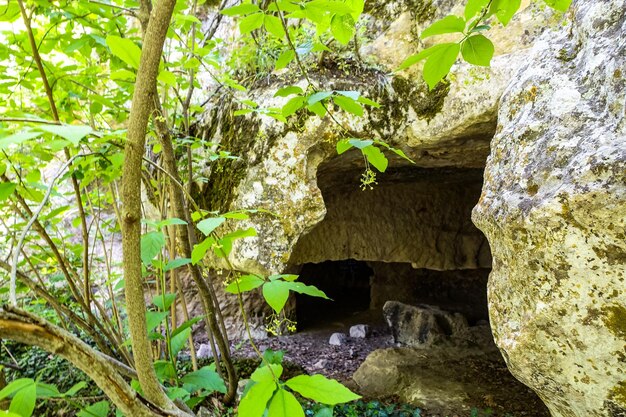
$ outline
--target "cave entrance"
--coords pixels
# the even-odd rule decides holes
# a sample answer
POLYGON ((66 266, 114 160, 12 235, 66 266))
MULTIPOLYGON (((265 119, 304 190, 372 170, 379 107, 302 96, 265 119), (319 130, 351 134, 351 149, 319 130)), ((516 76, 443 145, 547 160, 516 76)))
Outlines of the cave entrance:
POLYGON ((349 322, 358 318, 359 314, 368 311, 371 305, 371 290, 370 283, 373 277, 373 270, 363 261, 350 259, 339 261, 327 261, 319 263, 307 263, 301 267, 299 280, 308 285, 313 285, 326 293, 331 300, 303 295, 296 296, 296 314, 298 321, 298 329, 304 329, 322 327, 326 324, 335 321, 344 321, 349 322))

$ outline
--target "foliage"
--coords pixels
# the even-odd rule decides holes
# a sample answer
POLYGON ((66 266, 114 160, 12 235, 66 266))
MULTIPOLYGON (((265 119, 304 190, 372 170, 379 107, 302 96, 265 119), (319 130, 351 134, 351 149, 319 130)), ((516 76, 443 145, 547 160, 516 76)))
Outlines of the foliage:
MULTIPOLYGON (((357 148, 364 160, 363 189, 376 184, 376 171, 384 174, 389 164, 386 153, 410 159, 379 137, 359 137, 344 122, 381 106, 363 93, 319 86, 309 75, 307 67, 325 53, 356 47, 364 0, 243 1, 214 15, 206 34, 198 17, 205 1, 177 1, 168 27, 164 52, 155 59, 155 91, 139 88, 151 40, 141 34, 156 14, 145 9, 150 2, 13 0, 3 2, 0 14, 0 110, 0 229, 7 239, 0 243, 5 282, 1 296, 44 319, 92 342, 88 354, 113 358, 125 366, 137 365, 140 346, 148 346, 151 361, 137 373, 140 381, 156 380, 156 390, 134 381, 128 386, 147 397, 146 402, 155 409, 175 404, 150 397, 155 391, 194 408, 217 392, 232 400, 237 377, 230 373, 229 353, 222 350, 214 365, 199 367, 195 360, 185 374, 178 373, 178 355, 187 348, 193 360, 192 326, 205 319, 215 344, 224 343, 211 285, 202 286, 211 260, 218 259, 230 269, 225 290, 241 302, 243 292, 259 291, 275 314, 267 331, 277 333, 282 324, 294 325, 281 315, 291 293, 327 298, 319 289, 299 283, 295 275, 278 274, 263 276, 233 268, 228 259, 237 241, 258 235, 248 222, 252 216, 271 214, 255 210, 215 213, 199 208, 189 193, 193 186, 205 180, 197 170, 199 148, 206 151, 209 164, 239 157, 216 143, 194 137, 193 119, 204 110, 198 74, 206 75, 238 105, 235 122, 266 116, 287 124, 299 116, 323 118, 334 126, 337 154, 357 148), (141 234, 131 236, 130 248, 141 248, 137 257, 123 264, 111 249, 132 222, 120 194, 130 179, 119 177, 134 149, 127 130, 138 110, 129 110, 129 103, 139 96, 147 96, 151 119, 145 137, 141 178, 152 214, 145 213, 141 234), (261 76, 279 71, 293 71, 304 81, 284 86, 274 93, 281 106, 263 108, 247 95, 261 76), (188 318, 177 272, 187 270, 205 292, 205 315, 188 318), (223 57, 227 41, 214 37, 222 17, 237 20, 239 51, 223 57), (129 318, 131 306, 144 305, 143 296, 124 291, 134 284, 128 265, 142 269, 139 286, 148 290, 151 303, 136 317, 129 318), (146 335, 129 335, 129 329, 146 327, 146 335)), ((299 396, 330 406, 315 410, 318 417, 332 410, 346 416, 358 409, 366 415, 404 415, 399 411, 360 402, 347 408, 336 406, 359 398, 339 383, 319 375, 299 375, 283 380, 282 355, 257 351, 263 363, 254 371, 239 407, 240 417, 305 416, 299 396)), ((432 90, 446 76, 459 56, 472 65, 489 66, 495 47, 485 34, 496 21, 506 26, 520 7, 520 0, 467 0, 463 16, 446 16, 422 31, 421 38, 457 33, 459 41, 438 43, 406 59, 400 70, 424 60, 423 78, 432 90)), ((64 369, 66 363, 54 359, 36 375, 12 380, 0 393, 0 398, 11 398, 7 415, 31 416, 37 398, 59 398, 69 401, 85 385, 80 376, 75 383, 69 370, 56 380, 58 386, 46 385, 53 368, 64 369)), ((108 400, 87 405, 78 415, 101 416, 114 411, 108 400)), ((544 0, 551 7, 564 12, 571 0, 544 0)), ((28 366, 43 353, 34 349, 21 366, 28 366)), ((142 406, 133 393, 132 404, 142 406)), ((155 11, 165 6, 155 1, 155 11)), ((130 198, 140 199, 139 191, 130 198)), ((189 412, 176 409, 180 416, 189 412)))

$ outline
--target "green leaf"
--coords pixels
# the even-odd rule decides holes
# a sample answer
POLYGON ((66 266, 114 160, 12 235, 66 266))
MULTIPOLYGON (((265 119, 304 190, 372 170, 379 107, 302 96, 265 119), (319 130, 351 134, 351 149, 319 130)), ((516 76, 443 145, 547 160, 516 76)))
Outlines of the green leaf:
POLYGON ((267 14, 264 18, 264 25, 267 31, 278 38, 282 38, 286 35, 281 21, 279 17, 273 15, 267 14))
POLYGON ((194 390, 204 389, 210 392, 215 392, 226 393, 227 389, 221 377, 215 372, 206 366, 201 368, 197 371, 186 374, 181 380, 183 383, 191 385, 194 390))
POLYGON ((286 97, 290 95, 297 94, 301 94, 303 93, 303 89, 301 87, 297 86, 285 86, 287 87, 280 88, 274 95, 274 97, 286 97))
POLYGON ((377 170, 384 173, 388 165, 388 161, 381 150, 373 145, 362 149, 362 152, 366 157, 369 163, 374 166, 377 170))
POLYGON ((468 0, 465 7, 464 13, 465 19, 469 21, 473 17, 477 15, 482 9, 486 7, 490 0, 468 0))
POLYGON ((198 244, 194 245, 192 252, 191 260, 193 265, 196 265, 199 261, 203 259, 209 249, 213 246, 215 242, 214 238, 209 236, 205 240, 198 244))
POLYGON ((380 108, 381 106, 381 104, 366 97, 362 96, 360 96, 357 101, 363 104, 368 105, 375 108, 380 108))
POLYGON ((77 417, 107 417, 109 413, 110 409, 110 405, 108 401, 100 401, 85 408, 77 413, 77 417))
POLYGON ((322 102, 317 102, 315 103, 307 106, 307 109, 314 113, 319 117, 323 118, 326 115, 327 111, 326 107, 324 106, 322 102))
POLYGON ((141 236, 141 257, 142 261, 146 266, 150 266, 153 259, 160 253, 162 249, 165 245, 165 238, 162 232, 158 231, 150 232, 141 236))
POLYGON ((187 225, 187 222, 181 219, 177 218, 170 218, 158 222, 157 225, 160 228, 168 226, 177 225, 187 225))
POLYGON ((255 13, 247 16, 242 19, 239 24, 239 27, 241 34, 246 34, 251 32, 254 30, 258 29, 263 25, 264 21, 264 14, 259 12, 260 13, 255 13))
POLYGON ((505 26, 506 26, 517 11, 521 5, 521 0, 494 0, 490 8, 490 13, 495 14, 499 21, 505 26))
POLYGON ((353 17, 349 14, 342 15, 336 14, 332 17, 330 26, 331 28, 331 32, 337 41, 344 45, 347 45, 354 35, 355 31, 355 22, 353 17))
POLYGON ((170 313, 169 311, 146 311, 146 325, 148 333, 153 331, 170 313))
POLYGON ((197 224, 197 228, 206 236, 208 236, 218 227, 223 224, 226 219, 223 217, 217 217, 215 218, 208 218, 201 221, 197 224))
POLYGON ((170 307, 176 298, 177 294, 175 293, 166 293, 166 294, 154 296, 152 302, 160 311, 164 311, 170 308, 170 307))
POLYGON ((166 272, 180 267, 188 264, 192 262, 190 258, 177 258, 177 259, 170 261, 163 267, 163 271, 166 272))
POLYGON ((0 202, 1 202, 9 198, 11 194, 16 190, 17 184, 9 182, 3 182, 5 183, 0 183, 0 202))
POLYGON ((352 138, 349 141, 351 145, 359 149, 363 149, 373 144, 375 142, 372 140, 363 140, 352 138))
POLYGON ((244 15, 262 11, 256 4, 246 3, 228 8, 221 11, 220 13, 227 16, 231 16, 244 15))
POLYGON ((409 67, 422 60, 427 58, 439 50, 445 48, 451 44, 438 44, 421 51, 417 54, 412 55, 405 59, 395 71, 400 71, 409 67))
POLYGON ((339 141, 338 142, 336 146, 338 156, 342 154, 354 146, 351 144, 349 139, 343 139, 339 141))
POLYGON ((282 374, 283 370, 282 365, 278 364, 274 364, 270 363, 269 365, 264 365, 260 366, 254 371, 250 377, 253 381, 258 382, 270 381, 274 380, 279 379, 282 374))
POLYGON ((255 383, 243 397, 239 405, 238 412, 238 417, 262 417, 266 409, 267 404, 276 388, 276 383, 272 380, 270 381, 266 381, 255 383))
POLYGON ((291 61, 295 58, 296 54, 295 53, 292 49, 288 49, 281 53, 277 59, 275 65, 275 69, 278 70, 287 67, 291 61))
POLYGON ((351 401, 361 398, 360 396, 352 392, 347 388, 335 380, 329 379, 319 374, 311 376, 304 375, 297 376, 286 381, 286 385, 303 396, 323 404, 334 405, 351 401))
POLYGON ((572 2, 572 0, 544 0, 549 6, 559 11, 566 12, 570 6, 572 2))
POLYGON ((203 319, 202 318, 201 316, 197 316, 184 322, 171 333, 171 337, 174 337, 185 330, 185 329, 189 328, 203 319))
POLYGON ((475 35, 468 38, 462 43, 461 51, 463 58, 470 64, 482 66, 489 66, 494 54, 494 45, 489 39, 484 36, 479 34, 480 35, 475 35))
POLYGON ((19 132, 11 135, 0 138, 0 150, 7 149, 9 145, 16 144, 20 144, 28 140, 36 138, 42 135, 42 132, 38 131, 33 131, 27 130, 25 131, 19 132))
POLYGON ((191 333, 191 328, 187 328, 180 332, 174 336, 170 336, 170 341, 171 353, 175 358, 180 351, 186 344, 191 333))
POLYGON ((363 108, 358 102, 351 98, 343 96, 334 96, 333 99, 334 103, 336 104, 345 111, 358 116, 363 116, 364 112, 363 108))
POLYGON ((306 97, 300 96, 296 96, 289 100, 282 108, 282 114, 284 117, 288 117, 296 112, 303 107, 306 101, 306 97))
POLYGON ((129 66, 135 69, 139 69, 141 50, 132 40, 114 35, 109 35, 106 39, 106 43, 111 51, 112 54, 119 58, 129 66))
POLYGON ((269 407, 268 415, 274 417, 304 417, 304 412, 301 405, 291 393, 283 389, 279 389, 272 398, 269 407))
POLYGON ((261 277, 254 275, 243 275, 229 284, 224 291, 230 292, 228 293, 236 294, 245 292, 250 291, 261 286, 265 281, 261 277))
POLYGON ((75 146, 79 144, 80 140, 89 134, 94 132, 89 126, 63 125, 48 125, 46 126, 40 126, 39 129, 59 136, 71 142, 75 146))
POLYGON ((176 378, 176 371, 173 365, 170 361, 160 360, 154 361, 154 368, 158 378, 161 380, 173 379, 176 378))
POLYGON ((333 408, 331 407, 326 407, 319 409, 313 417, 333 417, 333 408))
POLYGON ((168 85, 172 87, 176 87, 177 83, 177 79, 175 75, 171 72, 166 70, 164 70, 159 73, 157 80, 162 83, 168 85))
POLYGON ((464 19, 458 16, 452 15, 448 15, 442 19, 435 22, 428 27, 429 28, 424 29, 420 35, 421 39, 436 35, 450 33, 463 33, 466 23, 464 19))
POLYGON ((457 43, 445 43, 438 45, 440 47, 429 56, 424 66, 423 72, 423 76, 428 85, 431 90, 448 74, 457 57, 460 50, 460 45, 457 43))
POLYGON ((36 394, 37 388, 34 382, 24 387, 15 393, 9 407, 9 411, 13 413, 17 414, 23 417, 31 417, 35 407, 36 399, 36 394))
POLYGON ((33 379, 27 378, 20 378, 15 380, 10 383, 0 391, 0 400, 1 400, 30 385, 32 385, 35 383, 33 379))
POLYGON ((298 293, 320 298, 329 299, 324 292, 320 290, 316 287, 307 285, 300 282, 287 282, 287 286, 290 290, 298 293))
POLYGON ((36 382, 36 397, 40 399, 45 398, 58 398, 62 396, 57 387, 53 385, 40 382, 36 382))
POLYGON ((265 299, 272 309, 278 314, 284 307, 288 298, 290 289, 289 282, 281 281, 274 281, 263 284, 263 295, 265 299))
POLYGON ((322 92, 317 92, 312 94, 308 97, 307 102, 310 106, 311 105, 324 100, 331 96, 334 93, 331 91, 320 91, 322 92))

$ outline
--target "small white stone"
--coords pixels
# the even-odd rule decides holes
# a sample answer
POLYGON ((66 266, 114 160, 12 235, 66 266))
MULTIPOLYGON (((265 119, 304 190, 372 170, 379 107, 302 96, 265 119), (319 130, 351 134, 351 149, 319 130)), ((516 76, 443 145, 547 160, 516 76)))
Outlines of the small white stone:
POLYGON ((365 338, 369 337, 370 333, 370 329, 368 325, 363 324, 359 324, 351 327, 349 333, 350 333, 350 337, 355 338, 365 338))
POLYGON ((344 344, 345 344, 347 337, 344 333, 333 333, 330 338, 329 340, 329 344, 331 345, 340 346, 344 344))

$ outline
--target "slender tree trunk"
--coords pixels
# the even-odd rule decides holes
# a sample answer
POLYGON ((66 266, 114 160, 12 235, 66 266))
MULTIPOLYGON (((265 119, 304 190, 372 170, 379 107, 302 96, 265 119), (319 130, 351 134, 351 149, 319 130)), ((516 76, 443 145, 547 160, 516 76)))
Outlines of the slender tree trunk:
MULTIPOLYGON (((147 125, 152 110, 157 76, 165 39, 176 0, 160 0, 153 9, 146 28, 143 45, 130 112, 122 181, 122 200, 123 204, 122 225, 123 268, 124 272, 127 309, 135 366, 140 384, 147 400, 160 407, 174 412, 176 406, 165 394, 155 374, 150 343, 147 337, 146 314, 142 273, 140 240, 141 234, 141 175, 147 125)), ((177 415, 188 415, 182 411, 177 415)))

